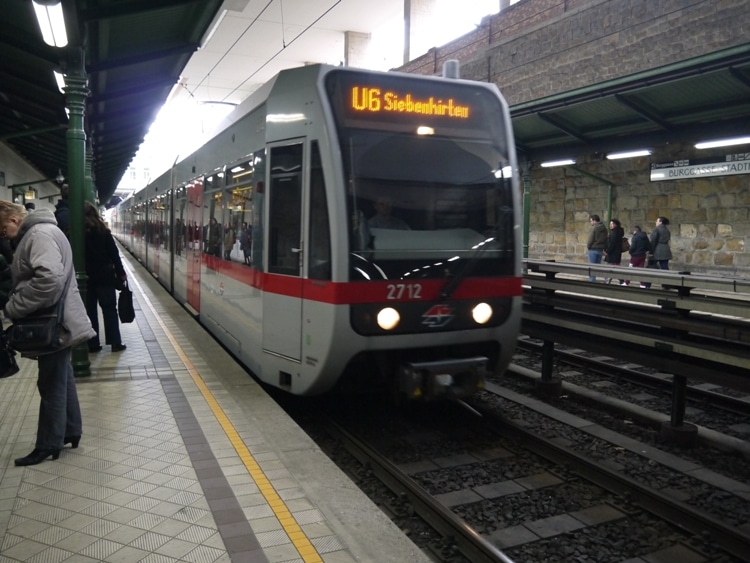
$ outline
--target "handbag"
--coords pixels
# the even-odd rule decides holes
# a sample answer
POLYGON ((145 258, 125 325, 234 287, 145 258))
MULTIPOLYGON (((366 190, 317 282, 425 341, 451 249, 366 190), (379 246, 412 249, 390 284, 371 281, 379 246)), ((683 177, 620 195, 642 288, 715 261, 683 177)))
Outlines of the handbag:
POLYGON ((128 286, 128 281, 123 281, 123 288, 120 292, 118 299, 118 314, 119 318, 122 323, 130 323, 134 321, 135 317, 135 313, 133 303, 133 295, 128 286))
POLYGON ((624 252, 628 252, 630 249, 630 244, 627 238, 623 237, 621 243, 621 251, 624 252))
POLYGON ((48 353, 57 351, 64 347, 64 337, 66 330, 62 325, 64 310, 64 299, 60 299, 58 303, 52 306, 38 310, 24 318, 16 319, 8 330, 8 346, 14 350, 24 353, 48 353))
POLYGON ((3 332, 0 335, 0 378, 6 378, 11 376, 18 372, 20 369, 15 358, 16 352, 9 346, 8 335, 3 332))

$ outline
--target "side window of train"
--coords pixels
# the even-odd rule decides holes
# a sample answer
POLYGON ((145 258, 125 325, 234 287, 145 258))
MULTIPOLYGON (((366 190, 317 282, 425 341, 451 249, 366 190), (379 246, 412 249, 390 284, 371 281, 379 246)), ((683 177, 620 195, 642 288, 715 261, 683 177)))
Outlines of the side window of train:
POLYGON ((270 148, 270 159, 269 216, 269 230, 268 271, 272 273, 300 276, 302 173, 303 144, 294 144, 270 148))
POLYGON ((227 171, 227 186, 224 192, 224 222, 226 226, 224 233, 224 259, 240 262, 251 266, 251 253, 253 234, 253 180, 255 172, 255 159, 252 155, 249 159, 233 164, 227 171))
POLYGON ((321 162, 319 146, 317 141, 312 141, 311 146, 310 202, 310 226, 308 250, 308 277, 312 279, 331 280, 331 251, 330 226, 324 177, 321 162))

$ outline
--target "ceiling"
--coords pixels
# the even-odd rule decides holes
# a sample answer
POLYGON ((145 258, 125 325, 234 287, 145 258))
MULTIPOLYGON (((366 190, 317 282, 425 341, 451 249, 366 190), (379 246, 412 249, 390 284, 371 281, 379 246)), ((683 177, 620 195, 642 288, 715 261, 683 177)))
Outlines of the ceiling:
POLYGON ((599 153, 647 148, 674 142, 690 143, 694 141, 750 134, 750 43, 744 45, 629 76, 541 99, 515 105, 510 107, 517 147, 526 160, 539 161, 571 157, 584 153, 599 153))
MULTIPOLYGON (((86 101, 85 131, 92 153, 92 174, 101 202, 108 202, 162 105, 172 95, 192 96, 199 101, 238 103, 282 69, 311 62, 341 63, 344 59, 345 31, 368 33, 403 13, 403 0, 223 0, 62 0, 72 44, 85 42, 89 95, 86 101)), ((750 44, 728 51, 573 91, 510 107, 518 146, 526 160, 541 160, 578 153, 642 147, 644 142, 663 143, 704 135, 747 134, 750 129, 750 44)), ((67 170, 65 97, 57 88, 52 71, 65 66, 66 51, 44 45, 30 0, 3 0, 0 15, 0 140, 7 143, 49 179, 67 170)))
MULTIPOLYGON (((62 0, 70 45, 85 44, 89 94, 85 110, 85 132, 92 151, 92 173, 100 201, 108 202, 157 114, 179 80, 184 87, 178 92, 188 92, 198 100, 238 103, 281 69, 313 62, 342 62, 344 57, 344 31, 368 32, 403 12, 403 0, 379 0, 375 2, 345 0, 62 0)), ((42 40, 31 0, 3 0, 0 15, 0 142, 5 142, 49 179, 67 172, 67 154, 65 98, 56 85, 52 71, 64 68, 72 50, 49 47, 42 40)))

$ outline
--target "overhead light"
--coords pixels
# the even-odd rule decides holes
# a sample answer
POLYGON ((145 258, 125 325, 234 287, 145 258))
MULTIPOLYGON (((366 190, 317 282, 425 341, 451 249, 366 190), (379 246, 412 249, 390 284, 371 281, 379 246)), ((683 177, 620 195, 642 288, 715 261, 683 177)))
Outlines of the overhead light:
POLYGON ((56 71, 54 71, 54 76, 59 89, 61 93, 65 94, 65 86, 66 86, 64 77, 60 72, 56 71))
POLYGON ((643 156, 647 156, 651 155, 652 151, 648 149, 638 150, 617 153, 613 153, 607 154, 606 158, 611 160, 618 159, 631 158, 643 156))
POLYGON ((746 144, 750 143, 750 136, 744 136, 746 137, 741 137, 729 139, 717 140, 697 143, 694 148, 701 149, 715 148, 717 147, 730 146, 742 144, 746 144))
POLYGON ((30 188, 25 191, 25 192, 24 196, 26 200, 32 200, 36 198, 36 193, 34 189, 30 188))
POLYGON ((419 126, 417 129, 417 134, 420 135, 434 135, 435 131, 434 132, 434 128, 427 126, 419 126))
POLYGON ((552 161, 542 162, 540 167, 552 167, 570 165, 575 164, 575 160, 571 159, 566 159, 564 160, 552 161))
POLYGON ((68 43, 67 35, 62 7, 60 0, 33 0, 33 5, 45 43, 54 47, 65 47, 68 43))

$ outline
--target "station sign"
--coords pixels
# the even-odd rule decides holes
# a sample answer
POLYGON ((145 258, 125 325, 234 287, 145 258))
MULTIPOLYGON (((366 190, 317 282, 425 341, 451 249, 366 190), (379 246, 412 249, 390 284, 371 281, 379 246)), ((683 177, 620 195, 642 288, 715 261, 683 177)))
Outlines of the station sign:
POLYGON ((705 177, 724 176, 742 174, 750 174, 750 153, 740 153, 738 154, 726 155, 723 159, 715 157, 706 159, 678 160, 667 163, 651 163, 650 177, 651 182, 701 178, 705 177))

